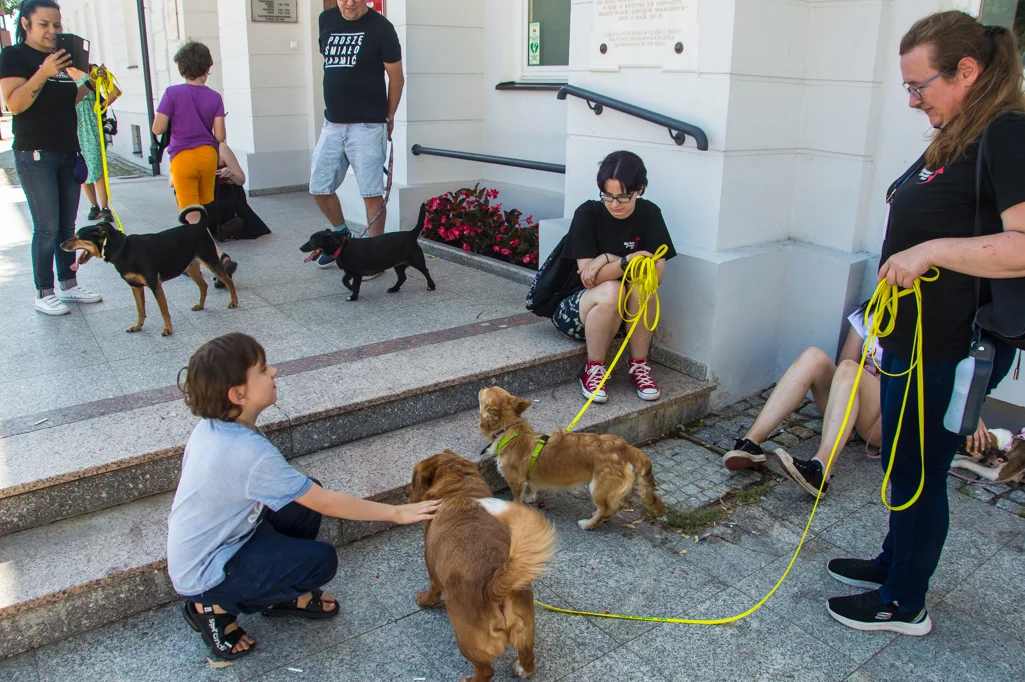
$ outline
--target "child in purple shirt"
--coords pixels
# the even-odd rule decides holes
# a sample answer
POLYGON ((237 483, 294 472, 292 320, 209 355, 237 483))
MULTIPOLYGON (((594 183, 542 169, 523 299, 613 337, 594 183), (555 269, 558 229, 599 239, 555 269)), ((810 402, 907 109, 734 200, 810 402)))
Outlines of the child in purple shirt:
MULTIPOLYGON (((214 201, 218 158, 218 143, 226 141, 225 112, 221 95, 205 85, 213 64, 212 56, 208 47, 201 43, 189 40, 179 50, 173 58, 186 82, 167 88, 159 104, 152 128, 153 133, 158 136, 169 131, 170 172, 180 210, 192 205, 209 205, 214 201)), ((217 247, 229 276, 233 275, 238 265, 217 247)), ((185 218, 191 222, 199 222, 200 216, 194 211, 185 218)))

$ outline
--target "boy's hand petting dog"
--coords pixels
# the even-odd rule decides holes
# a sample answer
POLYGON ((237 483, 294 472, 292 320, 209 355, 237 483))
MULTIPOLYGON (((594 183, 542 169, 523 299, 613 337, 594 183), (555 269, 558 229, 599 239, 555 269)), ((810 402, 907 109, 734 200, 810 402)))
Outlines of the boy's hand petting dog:
POLYGON ((395 506, 395 523, 402 525, 407 525, 425 521, 432 520, 443 500, 432 500, 430 501, 395 506))

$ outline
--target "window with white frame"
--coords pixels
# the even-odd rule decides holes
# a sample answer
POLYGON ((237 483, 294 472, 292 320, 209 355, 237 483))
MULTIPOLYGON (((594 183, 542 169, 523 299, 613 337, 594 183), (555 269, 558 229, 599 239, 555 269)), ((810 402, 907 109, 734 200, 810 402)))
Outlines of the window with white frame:
POLYGON ((521 66, 524 80, 567 80, 569 65, 571 0, 524 0, 524 13, 521 66))

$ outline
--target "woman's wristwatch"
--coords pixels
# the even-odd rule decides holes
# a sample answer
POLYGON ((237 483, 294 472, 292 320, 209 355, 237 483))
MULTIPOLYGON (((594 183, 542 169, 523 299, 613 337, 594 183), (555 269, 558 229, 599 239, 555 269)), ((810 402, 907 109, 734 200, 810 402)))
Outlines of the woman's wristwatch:
POLYGON ((620 261, 620 263, 621 269, 626 270, 628 266, 629 261, 627 256, 623 256, 620 261))

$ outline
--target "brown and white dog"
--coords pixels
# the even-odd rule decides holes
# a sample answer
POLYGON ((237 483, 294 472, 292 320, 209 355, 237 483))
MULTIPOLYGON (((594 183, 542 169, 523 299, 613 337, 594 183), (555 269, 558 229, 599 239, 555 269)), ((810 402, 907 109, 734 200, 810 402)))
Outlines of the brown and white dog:
POLYGON ((528 477, 532 455, 540 437, 522 415, 531 405, 531 401, 513 396, 500 387, 489 387, 479 391, 479 427, 483 436, 492 442, 487 451, 496 456, 499 470, 510 485, 515 501, 533 502, 535 491, 541 489, 565 489, 587 485, 597 509, 592 518, 579 520, 578 525, 584 530, 592 529, 620 511, 624 505, 624 498, 634 487, 648 510, 657 516, 664 514, 667 508, 657 493, 650 460, 643 451, 630 445, 619 436, 557 431, 550 436, 528 477), (512 431, 517 435, 508 439, 512 431))
POLYGON ((962 468, 973 472, 982 479, 993 482, 998 480, 1024 482, 1025 476, 1025 430, 1016 436, 1006 429, 990 429, 989 434, 989 445, 979 456, 956 455, 950 468, 962 468))
POLYGON ((523 505, 493 498, 489 487, 474 463, 448 449, 418 463, 414 468, 409 502, 439 499, 444 500, 433 520, 425 523, 425 559, 430 581, 429 589, 415 595, 416 603, 422 607, 436 606, 443 594, 460 653, 475 667, 473 677, 462 678, 462 682, 486 682, 492 679, 494 660, 503 653, 508 644, 518 650, 518 660, 513 663, 513 672, 522 679, 534 673, 535 620, 532 583, 542 573, 551 557, 555 538, 554 530, 539 512, 523 505))

